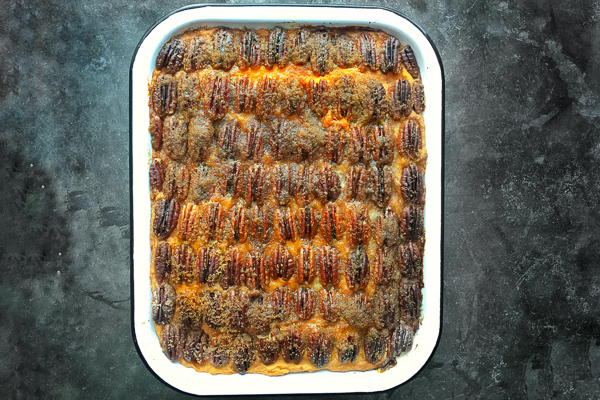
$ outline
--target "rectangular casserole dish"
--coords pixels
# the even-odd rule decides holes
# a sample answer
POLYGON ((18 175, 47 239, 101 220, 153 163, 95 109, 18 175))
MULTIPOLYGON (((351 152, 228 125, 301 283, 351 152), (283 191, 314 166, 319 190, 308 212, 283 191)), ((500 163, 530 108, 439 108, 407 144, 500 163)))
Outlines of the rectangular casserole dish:
POLYGON ((140 355, 150 370, 168 385, 190 394, 203 395, 363 392, 386 390, 405 382, 417 373, 432 355, 440 333, 441 313, 441 276, 443 132, 443 72, 436 50, 423 32, 411 21, 390 11, 376 8, 289 6, 194 6, 171 13, 148 31, 140 43, 132 61, 131 72, 131 105, 130 167, 132 219, 132 263, 131 269, 133 334, 140 355), (398 359, 398 365, 383 373, 377 371, 359 372, 332 372, 300 373, 274 377, 259 375, 210 375, 170 362, 163 354, 151 318, 150 259, 150 190, 148 176, 152 152, 148 124, 148 88, 158 51, 169 38, 188 29, 209 26, 272 28, 279 25, 287 28, 305 25, 344 26, 365 26, 381 30, 398 38, 402 44, 410 44, 420 65, 427 107, 424 113, 426 142, 428 157, 425 179, 425 223, 426 241, 424 259, 424 282, 421 325, 414 339, 413 350, 398 359))

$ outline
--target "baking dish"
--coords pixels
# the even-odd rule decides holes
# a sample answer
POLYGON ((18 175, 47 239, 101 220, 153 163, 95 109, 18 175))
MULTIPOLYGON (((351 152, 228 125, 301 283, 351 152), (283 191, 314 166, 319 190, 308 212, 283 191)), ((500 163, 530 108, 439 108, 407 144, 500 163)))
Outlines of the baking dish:
POLYGON ((169 14, 148 31, 138 46, 131 64, 131 103, 130 168, 132 223, 131 275, 133 336, 140 355, 150 370, 168 385, 190 394, 203 395, 354 392, 368 392, 385 390, 405 382, 420 370, 431 356, 437 343, 441 327, 441 269, 443 154, 443 71, 435 49, 425 34, 411 21, 393 12, 378 8, 290 6, 192 6, 169 14), (163 354, 151 319, 150 260, 150 190, 148 176, 151 154, 148 109, 148 88, 158 51, 169 38, 188 29, 206 26, 219 26, 261 28, 271 28, 277 26, 292 27, 304 25, 345 26, 366 26, 384 31, 396 37, 404 44, 410 44, 420 65, 427 106, 424 116, 428 158, 425 180, 426 189, 425 216, 426 241, 424 259, 424 282, 421 325, 414 339, 413 350, 398 359, 398 365, 383 373, 377 371, 359 372, 332 372, 300 373, 274 377, 259 375, 210 375, 170 362, 163 354))

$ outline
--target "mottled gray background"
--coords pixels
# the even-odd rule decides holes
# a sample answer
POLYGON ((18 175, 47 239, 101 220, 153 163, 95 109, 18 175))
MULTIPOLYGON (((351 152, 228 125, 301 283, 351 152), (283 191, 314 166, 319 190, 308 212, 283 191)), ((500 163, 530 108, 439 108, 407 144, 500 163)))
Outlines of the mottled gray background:
MULTIPOLYGON (((442 57, 446 78, 446 172, 443 331, 437 352, 421 373, 409 383, 386 392, 356 398, 493 399, 600 398, 600 278, 599 274, 600 118, 600 4, 594 1, 469 1, 460 6, 450 1, 378 1, 346 1, 358 5, 381 5, 404 13, 430 34, 442 57)), ((173 9, 187 5, 186 1, 80 1, 32 0, 2 2, 0 9, 0 361, 0 390, 7 398, 179 398, 184 396, 163 385, 144 367, 134 347, 130 330, 128 138, 129 132, 129 66, 134 49, 146 30, 158 19, 173 9)))

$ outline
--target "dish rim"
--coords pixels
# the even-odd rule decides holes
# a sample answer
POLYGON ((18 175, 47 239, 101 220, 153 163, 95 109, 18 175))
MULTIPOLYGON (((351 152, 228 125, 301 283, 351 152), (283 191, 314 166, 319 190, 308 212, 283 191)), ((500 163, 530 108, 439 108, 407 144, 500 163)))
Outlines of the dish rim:
MULTIPOLYGON (((424 362, 406 379, 383 387, 367 388, 360 390, 345 391, 339 388, 335 390, 322 391, 302 390, 288 390, 278 393, 329 393, 342 392, 346 393, 375 392, 390 390, 411 381, 430 361, 439 344, 442 332, 443 298, 443 272, 444 250, 443 245, 444 233, 444 210, 445 140, 445 79, 443 65, 439 52, 429 35, 415 22, 401 13, 386 7, 345 5, 297 4, 197 4, 183 7, 172 11, 157 20, 144 34, 135 48, 130 65, 129 75, 130 85, 130 100, 129 115, 130 119, 129 154, 130 226, 131 231, 130 246, 131 333, 136 350, 147 369, 159 380, 173 389, 182 393, 196 395, 263 394, 271 394, 276 392, 270 391, 251 391, 243 394, 238 391, 224 392, 213 392, 202 394, 179 387, 174 383, 170 382, 150 365, 138 341, 136 319, 134 249, 135 236, 134 231, 134 158, 133 150, 134 134, 134 67, 140 48, 149 35, 166 20, 179 13, 204 8, 242 8, 247 7, 271 9, 288 8, 352 9, 358 11, 367 9, 382 11, 403 19, 414 27, 423 35, 435 56, 440 75, 440 105, 439 160, 440 166, 439 175, 440 187, 435 189, 440 193, 439 204, 440 215, 434 215, 435 219, 439 218, 439 309, 438 328, 433 347, 424 362)), ((347 23, 343 26, 369 26, 376 29, 382 29, 377 22, 369 22, 364 18, 354 23, 347 23)), ((195 24, 199 24, 203 20, 191 20, 175 29, 181 31, 188 29, 195 24)), ((304 20, 292 20, 297 25, 320 25, 304 20)), ((355 371, 350 371, 345 373, 376 373, 376 371, 359 372, 355 371)), ((216 375, 220 377, 242 377, 239 375, 216 375)), ((262 21, 268 24, 279 19, 266 19, 262 21)), ((249 378, 264 375, 252 374, 244 375, 249 378)), ((324 370, 316 373, 326 373, 341 374, 334 372, 324 370)), ((223 25, 227 26, 227 18, 223 18, 223 25)), ((283 377, 297 374, 288 374, 283 377)), ((259 23, 257 19, 253 23, 259 23)))

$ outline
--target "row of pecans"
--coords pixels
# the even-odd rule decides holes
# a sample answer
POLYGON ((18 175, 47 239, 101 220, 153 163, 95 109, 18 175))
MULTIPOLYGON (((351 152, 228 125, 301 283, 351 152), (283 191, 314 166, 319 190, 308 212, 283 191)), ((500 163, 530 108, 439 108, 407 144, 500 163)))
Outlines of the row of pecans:
POLYGON ((297 29, 285 29, 278 27, 271 30, 234 29, 223 27, 212 30, 198 30, 195 35, 181 36, 168 41, 158 53, 155 68, 173 73, 182 70, 190 71, 207 68, 229 70, 235 66, 241 69, 256 69, 263 66, 270 70, 274 67, 285 68, 288 64, 303 65, 310 64, 313 74, 322 76, 336 69, 358 67, 364 72, 368 70, 397 74, 401 73, 403 68, 415 79, 420 77, 420 70, 414 53, 410 45, 402 46, 397 39, 380 31, 371 31, 364 29, 337 29, 318 27, 305 27, 297 29))

